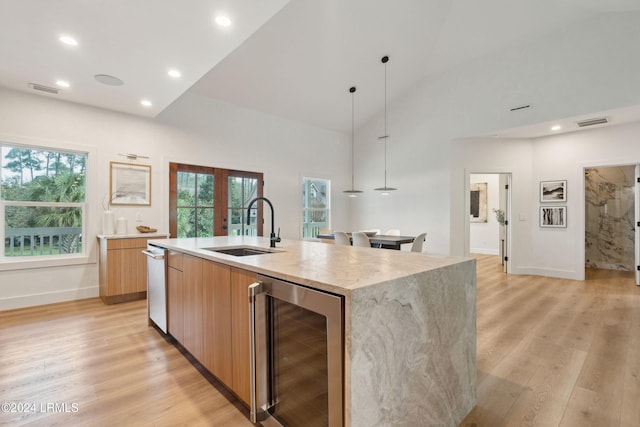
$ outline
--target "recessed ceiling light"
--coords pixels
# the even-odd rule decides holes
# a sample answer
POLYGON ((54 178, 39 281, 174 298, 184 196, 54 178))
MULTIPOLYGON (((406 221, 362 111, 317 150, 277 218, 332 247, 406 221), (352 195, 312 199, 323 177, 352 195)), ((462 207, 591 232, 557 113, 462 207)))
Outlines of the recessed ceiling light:
POLYGON ((557 131, 561 129, 562 127, 559 125, 555 125, 551 127, 552 132, 553 131, 557 131))
POLYGON ((150 107, 152 106, 152 102, 146 99, 145 99, 141 101, 141 105, 142 105, 146 107, 150 107))
POLYGON ((215 22, 219 25, 223 27, 228 27, 231 25, 231 21, 229 17, 222 15, 220 15, 215 18, 215 22))
POLYGON ((181 75, 180 71, 173 69, 172 69, 168 71, 168 75, 173 78, 177 78, 181 77, 181 75))
POLYGON ((62 36, 60 36, 59 39, 62 43, 72 46, 77 46, 78 44, 77 40, 72 37, 64 35, 62 36))
POLYGON ((65 88, 69 88, 70 87, 70 83, 66 81, 62 80, 57 80, 56 83, 57 86, 65 88))

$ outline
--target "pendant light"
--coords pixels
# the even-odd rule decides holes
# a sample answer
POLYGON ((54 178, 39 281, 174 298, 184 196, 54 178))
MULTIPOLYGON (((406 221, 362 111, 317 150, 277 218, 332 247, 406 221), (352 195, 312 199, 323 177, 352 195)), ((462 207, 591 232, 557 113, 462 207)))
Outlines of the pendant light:
POLYGON ((357 194, 361 193, 364 191, 354 189, 354 94, 356 91, 356 87, 352 86, 349 90, 352 96, 352 120, 351 143, 351 189, 343 191, 345 193, 350 197, 357 197, 357 194))
POLYGON ((387 80, 386 65, 390 58, 386 55, 381 58, 381 62, 385 65, 384 92, 384 135, 379 137, 378 139, 384 139, 384 187, 376 188, 373 190, 377 191, 381 191, 383 195, 389 195, 389 191, 390 192, 398 189, 387 186, 387 139, 390 137, 387 133, 387 80))

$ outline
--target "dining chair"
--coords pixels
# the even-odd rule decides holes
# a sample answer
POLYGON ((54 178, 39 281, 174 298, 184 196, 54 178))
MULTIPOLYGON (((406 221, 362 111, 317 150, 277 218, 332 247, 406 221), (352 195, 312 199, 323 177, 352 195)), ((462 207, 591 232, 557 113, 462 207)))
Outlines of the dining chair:
POLYGON ((400 230, 398 229, 390 229, 385 232, 385 235, 394 236, 400 236, 400 230))
POLYGON ((422 252, 423 245, 426 235, 426 233, 420 233, 414 240, 412 244, 411 251, 414 252, 422 252))
POLYGON ((351 245, 351 242, 349 237, 346 232, 338 231, 334 231, 333 235, 334 233, 335 244, 340 245, 351 245))
POLYGON ((371 245, 368 235, 363 232, 355 232, 352 234, 353 242, 353 246, 364 247, 371 247, 371 245))

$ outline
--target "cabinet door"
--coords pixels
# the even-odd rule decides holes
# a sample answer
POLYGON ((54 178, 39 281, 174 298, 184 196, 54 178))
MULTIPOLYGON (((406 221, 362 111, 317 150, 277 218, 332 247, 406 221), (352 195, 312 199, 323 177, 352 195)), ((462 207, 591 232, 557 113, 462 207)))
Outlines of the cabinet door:
POLYGON ((232 340, 231 344, 233 363, 233 376, 232 389, 248 406, 250 403, 250 347, 249 342, 250 336, 248 286, 256 281, 257 277, 256 273, 251 272, 235 268, 231 268, 231 302, 232 306, 231 323, 232 340))
POLYGON ((168 331, 176 340, 184 345, 184 302, 182 276, 182 271, 169 267, 167 271, 168 291, 168 331))
POLYGON ((202 278, 202 266, 205 261, 199 258, 185 255, 183 261, 184 323, 184 339, 183 346, 198 360, 202 363, 203 357, 203 322, 202 299, 203 295, 202 278))
POLYGON ((231 339, 231 287, 230 266, 212 262, 205 262, 203 269, 203 303, 204 331, 204 366, 220 380, 229 387, 232 385, 232 362, 231 339))

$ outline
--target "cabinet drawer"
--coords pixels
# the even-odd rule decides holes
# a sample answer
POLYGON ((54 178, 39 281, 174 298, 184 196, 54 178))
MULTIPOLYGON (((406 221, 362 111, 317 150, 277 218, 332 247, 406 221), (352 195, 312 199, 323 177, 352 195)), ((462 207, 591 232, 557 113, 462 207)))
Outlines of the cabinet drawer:
POLYGON ((168 256, 168 260, 167 262, 169 267, 173 268, 180 271, 183 271, 183 254, 179 252, 169 250, 167 256, 168 256))
POLYGON ((147 243, 148 238, 126 238, 122 239, 107 239, 107 249, 111 250, 114 249, 126 249, 137 248, 146 249, 147 243))

